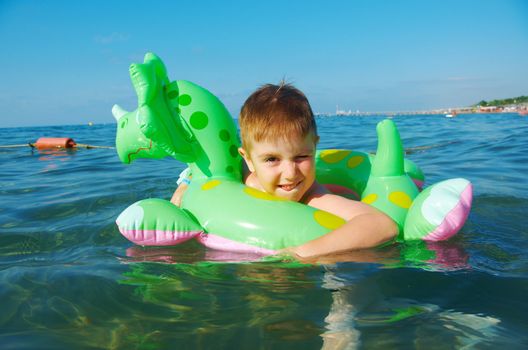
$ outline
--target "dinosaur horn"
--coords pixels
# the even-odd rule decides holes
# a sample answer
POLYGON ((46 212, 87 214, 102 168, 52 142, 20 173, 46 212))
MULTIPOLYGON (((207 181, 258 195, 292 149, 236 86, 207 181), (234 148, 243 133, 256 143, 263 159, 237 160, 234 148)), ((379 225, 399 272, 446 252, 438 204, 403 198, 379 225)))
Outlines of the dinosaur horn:
POLYGON ((129 72, 132 83, 138 97, 138 106, 142 106, 152 101, 161 85, 156 78, 156 74, 154 65, 150 62, 140 64, 131 64, 129 68, 129 72))
POLYGON ((144 59, 144 63, 147 64, 151 64, 154 68, 157 79, 159 79, 161 83, 162 81, 163 86, 167 86, 169 85, 169 81, 166 68, 164 64, 158 56, 151 52, 149 52, 145 55, 144 59))
POLYGON ((119 105, 115 104, 112 109, 112 113, 117 122, 118 121, 119 121, 121 117, 128 113, 128 112, 121 107, 119 105))

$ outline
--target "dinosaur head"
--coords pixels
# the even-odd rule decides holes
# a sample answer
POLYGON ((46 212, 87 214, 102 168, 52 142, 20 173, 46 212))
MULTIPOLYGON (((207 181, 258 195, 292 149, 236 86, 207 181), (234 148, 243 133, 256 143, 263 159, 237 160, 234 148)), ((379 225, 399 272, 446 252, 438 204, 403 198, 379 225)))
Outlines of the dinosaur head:
POLYGON ((171 156, 181 161, 189 163, 195 160, 195 155, 192 145, 193 137, 184 124, 180 115, 172 107, 167 96, 167 89, 169 82, 164 64, 157 56, 151 53, 146 53, 143 64, 132 64, 129 70, 132 83, 138 98, 138 106, 136 110, 128 112, 116 105, 112 108, 112 112, 117 121, 116 146, 120 160, 126 164, 137 158, 160 158, 171 156))
POLYGON ((157 159, 165 157, 169 155, 151 139, 148 138, 142 133, 139 120, 143 119, 138 116, 140 112, 139 109, 129 113, 117 105, 112 108, 112 113, 117 121, 116 142, 116 148, 119 158, 123 163, 128 164, 138 158, 152 158, 157 159))

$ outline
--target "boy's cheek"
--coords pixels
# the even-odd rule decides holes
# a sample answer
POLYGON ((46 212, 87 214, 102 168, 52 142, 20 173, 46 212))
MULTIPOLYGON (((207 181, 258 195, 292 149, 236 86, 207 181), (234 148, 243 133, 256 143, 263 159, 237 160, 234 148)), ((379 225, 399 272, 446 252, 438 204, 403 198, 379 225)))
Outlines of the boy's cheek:
POLYGON ((314 159, 310 159, 305 162, 302 163, 303 168, 315 171, 315 161, 314 159))

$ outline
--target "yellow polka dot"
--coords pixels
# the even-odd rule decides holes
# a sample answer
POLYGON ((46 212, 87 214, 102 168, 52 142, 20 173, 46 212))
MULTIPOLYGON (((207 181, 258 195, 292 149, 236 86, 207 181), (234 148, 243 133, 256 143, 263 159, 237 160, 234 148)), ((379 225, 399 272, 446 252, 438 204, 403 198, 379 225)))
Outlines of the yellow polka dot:
POLYGON ((347 165, 348 168, 354 168, 360 165, 364 161, 364 157, 362 156, 353 156, 348 160, 347 165))
POLYGON ((252 197, 259 199, 273 201, 283 201, 288 199, 281 198, 259 190, 249 187, 245 187, 244 190, 245 193, 252 197))
POLYGON ((216 180, 211 180, 202 185, 202 190, 207 191, 205 190, 209 190, 219 185, 221 182, 220 180, 214 179, 216 180))
POLYGON ((352 151, 340 150, 325 150, 320 153, 320 157, 323 162, 328 163, 336 163, 341 161, 348 156, 351 152, 352 151))
POLYGON ((371 204, 373 203, 377 200, 378 196, 377 194, 373 193, 371 193, 362 199, 361 201, 367 204, 371 204))
POLYGON ((402 208, 407 209, 411 206, 412 202, 412 200, 406 193, 402 192, 393 192, 389 194, 389 200, 394 204, 402 208))
POLYGON ((314 212, 314 218, 317 223, 324 227, 328 229, 333 230, 343 225, 346 221, 340 217, 337 216, 322 210, 318 210, 314 212))

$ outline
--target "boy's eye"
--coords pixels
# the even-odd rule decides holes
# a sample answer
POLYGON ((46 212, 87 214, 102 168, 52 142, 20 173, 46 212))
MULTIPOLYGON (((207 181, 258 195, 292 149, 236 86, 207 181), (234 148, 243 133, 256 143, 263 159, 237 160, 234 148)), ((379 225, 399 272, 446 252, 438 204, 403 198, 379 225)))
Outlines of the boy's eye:
POLYGON ((297 156, 296 159, 299 160, 304 160, 310 158, 310 155, 299 155, 301 156, 297 156))
POLYGON ((279 159, 275 157, 269 157, 265 159, 265 162, 271 163, 274 162, 275 162, 279 159))

